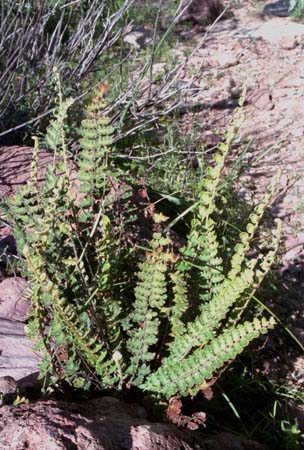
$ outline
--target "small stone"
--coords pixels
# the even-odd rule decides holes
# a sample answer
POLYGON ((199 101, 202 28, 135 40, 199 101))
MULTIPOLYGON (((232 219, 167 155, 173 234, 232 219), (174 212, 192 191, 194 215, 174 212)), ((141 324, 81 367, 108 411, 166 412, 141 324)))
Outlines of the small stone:
POLYGON ((289 39, 296 39, 297 36, 303 36, 304 32, 304 23, 297 23, 293 22, 283 21, 279 19, 273 19, 275 20, 268 21, 248 32, 250 36, 256 39, 261 38, 268 43, 273 44, 278 44, 282 39, 286 37, 289 39))
POLYGON ((292 36, 291 37, 287 36, 284 36, 284 37, 280 39, 279 44, 280 47, 285 50, 292 50, 296 48, 299 44, 298 40, 292 36))
POLYGON ((220 0, 205 1, 199 0, 182 0, 179 9, 181 12, 178 22, 180 23, 188 21, 195 25, 204 25, 210 24, 220 17, 224 10, 224 6, 220 0))
POLYGON ((220 68, 226 68, 237 65, 239 61, 238 60, 238 59, 233 53, 229 52, 222 52, 216 54, 213 59, 213 65, 220 68))
POLYGON ((247 102, 252 105, 258 109, 265 111, 269 111, 273 109, 274 109, 274 104, 272 100, 272 96, 268 89, 261 89, 259 90, 254 92, 250 94, 247 98, 247 102))
POLYGON ((14 378, 10 376, 2 376, 4 377, 0 377, 0 406, 7 404, 13 403, 18 393, 18 385, 14 378))
POLYGON ((133 46, 138 49, 141 49, 145 48, 152 43, 153 38, 153 34, 149 29, 139 26, 134 26, 128 31, 127 31, 123 38, 124 42, 125 42, 133 46))

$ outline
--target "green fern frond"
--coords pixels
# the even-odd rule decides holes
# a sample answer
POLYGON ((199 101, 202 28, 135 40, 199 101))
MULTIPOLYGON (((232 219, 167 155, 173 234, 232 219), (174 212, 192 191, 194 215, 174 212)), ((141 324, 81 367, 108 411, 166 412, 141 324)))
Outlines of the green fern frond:
POLYGON ((226 279, 224 280, 218 293, 213 297, 212 301, 205 303, 199 315, 194 321, 187 324, 186 332, 182 335, 177 337, 170 345, 170 355, 162 361, 163 366, 170 365, 185 358, 193 349, 199 346, 201 347, 205 345, 214 338, 215 334, 221 323, 226 317, 228 312, 231 307, 252 284, 254 277, 254 271, 247 269, 240 274, 239 278, 232 280, 226 279))
MULTIPOLYGON (((83 120, 81 124, 80 131, 82 151, 79 160, 79 168, 78 179, 81 181, 79 191, 87 195, 81 199, 80 204, 84 210, 82 221, 86 221, 89 216, 88 212, 95 206, 98 198, 101 200, 104 196, 110 185, 110 158, 112 150, 114 129, 110 124, 110 118, 101 116, 104 105, 101 101, 102 95, 97 93, 92 102, 87 109, 87 114, 88 118, 83 120)), ((114 178, 114 171, 112 175, 114 178)))
POLYGON ((150 371, 149 364, 155 357, 156 353, 152 348, 157 344, 159 331, 160 321, 159 317, 167 301, 167 284, 166 280, 167 264, 169 255, 160 250, 164 245, 168 245, 170 241, 161 237, 160 233, 154 233, 151 244, 152 250, 147 254, 146 259, 139 267, 140 270, 138 276, 139 280, 135 289, 135 297, 134 308, 130 318, 130 323, 132 327, 129 332, 129 338, 127 344, 127 348, 131 356, 128 372, 132 374, 132 380, 136 385, 141 384, 150 371))
POLYGON ((96 372, 100 376, 104 386, 113 385, 117 380, 115 373, 116 369, 114 362, 110 366, 108 362, 104 363, 107 353, 104 343, 98 340, 97 336, 91 337, 91 329, 87 327, 79 320, 78 313, 61 297, 61 293, 54 283, 50 280, 44 268, 44 260, 37 251, 31 251, 28 246, 24 250, 24 255, 31 271, 31 282, 33 286, 32 296, 36 319, 40 323, 39 333, 48 352, 53 355, 50 342, 53 339, 58 346, 67 343, 78 352, 80 352, 87 362, 96 372), (45 324, 46 314, 48 309, 53 309, 53 316, 50 329, 46 332, 45 324))
POLYGON ((208 167, 205 178, 200 181, 198 185, 198 201, 196 206, 193 210, 194 217, 191 222, 191 230, 187 238, 187 246, 181 250, 185 260, 179 266, 184 270, 190 270, 191 266, 199 268, 198 277, 200 305, 210 300, 218 292, 220 285, 224 278, 223 269, 223 261, 219 253, 219 242, 216 230, 216 225, 213 216, 217 211, 217 199, 220 195, 220 189, 222 180, 222 176, 226 160, 239 128, 243 121, 242 115, 239 110, 237 114, 232 121, 228 130, 225 135, 226 141, 218 146, 219 153, 213 156, 214 162, 213 166, 208 167))
POLYGON ((271 250, 268 251, 267 254, 256 258, 256 267, 254 281, 250 289, 249 289, 247 297, 241 299, 241 301, 237 301, 232 311, 229 319, 227 323, 227 327, 235 326, 239 321, 244 312, 247 308, 250 301, 253 297, 260 286, 273 265, 278 251, 282 234, 282 221, 279 219, 275 219, 276 228, 275 229, 270 244, 271 250))
POLYGON ((174 337, 185 334, 186 328, 185 324, 183 320, 183 316, 188 309, 189 305, 188 298, 188 286, 186 276, 183 272, 176 271, 170 274, 170 276, 173 285, 172 289, 173 293, 172 303, 170 307, 169 321, 171 329, 170 336, 174 337))
POLYGON ((69 172, 69 167, 67 163, 67 156, 66 133, 66 127, 67 111, 73 104, 75 100, 71 98, 63 99, 62 88, 61 84, 60 75, 57 69, 55 69, 55 76, 58 98, 58 106, 54 113, 54 118, 49 124, 45 138, 45 143, 47 147, 51 149, 54 153, 56 158, 63 158, 63 165, 59 162, 56 163, 58 166, 59 171, 69 172))
POLYGON ((252 214, 249 216, 249 220, 245 232, 240 233, 239 239, 239 243, 235 246, 234 250, 234 254, 231 259, 231 268, 228 277, 231 278, 235 277, 241 271, 251 244, 254 237, 256 233, 262 218, 264 214, 266 209, 269 205, 278 181, 280 174, 279 172, 268 187, 266 193, 263 198, 261 202, 256 206, 252 214))
POLYGON ((57 109, 54 114, 55 118, 51 121, 46 133, 45 140, 46 146, 54 152, 57 157, 64 157, 66 148, 65 124, 67 117, 67 112, 74 102, 73 98, 68 98, 60 103, 57 109))
POLYGON ((183 396, 190 395, 194 395, 201 389, 200 386, 204 384, 213 377, 214 373, 222 367, 227 361, 235 359, 253 339, 257 338, 261 334, 266 333, 269 329, 274 327, 275 323, 273 318, 266 320, 264 317, 261 321, 255 318, 253 322, 246 322, 233 329, 228 330, 213 340, 209 345, 202 349, 200 348, 194 351, 190 356, 176 364, 159 368, 155 373, 151 373, 141 387, 145 390, 152 392, 161 393, 169 398, 178 393, 183 396))
MULTIPOLYGON (((65 333, 71 336, 74 345, 78 352, 79 350, 88 363, 96 372, 101 377, 101 381, 104 387, 113 386, 118 380, 115 375, 116 367, 113 361, 111 366, 109 364, 110 358, 105 365, 104 361, 107 355, 107 351, 103 342, 96 337, 91 337, 91 331, 80 322, 75 311, 68 306, 65 300, 57 297, 54 306, 54 308, 65 328, 65 333)), ((54 291, 53 294, 58 296, 58 292, 54 291)))
MULTIPOLYGON (((89 139, 86 135, 88 121, 82 122, 82 126, 80 131, 83 137, 81 141, 83 150, 79 162, 79 171, 78 178, 81 182, 79 191, 86 194, 86 198, 81 200, 81 206, 86 209, 90 207, 93 207, 95 198, 102 198, 108 188, 109 179, 106 175, 106 169, 108 162, 108 158, 111 151, 110 147, 113 142, 112 137, 107 135, 105 140, 103 133, 109 131, 107 127, 98 127, 97 123, 95 128, 91 129, 93 137, 89 139)), ((107 122, 109 119, 103 119, 103 122, 107 122)), ((111 127, 112 133, 114 129, 111 127)))

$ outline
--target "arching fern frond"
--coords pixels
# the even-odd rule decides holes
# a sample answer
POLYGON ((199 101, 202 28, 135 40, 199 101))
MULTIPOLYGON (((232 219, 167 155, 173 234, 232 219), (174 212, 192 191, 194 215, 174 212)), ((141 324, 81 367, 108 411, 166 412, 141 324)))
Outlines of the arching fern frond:
POLYGON ((177 393, 183 396, 190 395, 194 395, 200 390, 200 386, 204 384, 213 377, 214 373, 219 369, 229 360, 234 360, 237 355, 241 353, 250 342, 261 334, 266 333, 269 329, 274 327, 275 322, 272 318, 267 321, 264 317, 261 321, 255 318, 253 322, 246 322, 234 329, 230 329, 213 339, 209 345, 203 348, 199 348, 186 358, 176 364, 168 366, 164 365, 155 372, 149 375, 146 382, 142 384, 141 388, 148 391, 162 394, 168 399, 177 393))

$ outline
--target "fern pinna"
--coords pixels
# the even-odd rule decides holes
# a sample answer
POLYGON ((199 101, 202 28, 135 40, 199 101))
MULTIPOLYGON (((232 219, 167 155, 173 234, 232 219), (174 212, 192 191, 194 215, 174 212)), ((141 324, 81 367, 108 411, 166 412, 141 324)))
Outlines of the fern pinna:
POLYGON ((227 362, 232 360, 247 346, 250 341, 274 326, 274 320, 265 318, 249 321, 243 319, 245 309, 273 263, 279 243, 281 226, 279 220, 267 252, 260 254, 250 251, 257 234, 263 214, 270 202, 275 183, 271 185, 264 198, 249 217, 246 229, 242 232, 228 261, 222 251, 220 229, 217 225, 221 220, 222 210, 218 205, 226 203, 223 185, 225 162, 242 120, 241 112, 236 116, 226 134, 226 142, 220 145, 204 177, 196 187, 197 197, 192 210, 191 227, 184 246, 178 253, 158 220, 151 242, 140 256, 137 273, 121 260, 121 241, 117 235, 111 188, 117 181, 118 172, 112 159, 114 130, 109 119, 102 116, 104 87, 103 84, 89 106, 79 131, 81 148, 79 156, 78 187, 79 195, 75 195, 68 160, 65 123, 72 101, 59 98, 58 110, 47 132, 45 143, 56 153, 55 163, 48 168, 44 187, 37 186, 38 143, 36 138, 31 182, 9 203, 8 214, 15 220, 19 249, 25 258, 24 270, 32 286, 33 319, 28 326, 30 335, 36 340, 40 336, 37 346, 45 355, 40 371, 54 384, 63 379, 76 387, 88 388, 92 382, 104 389, 121 389, 132 386, 166 399, 176 394, 183 396, 196 394, 227 362))

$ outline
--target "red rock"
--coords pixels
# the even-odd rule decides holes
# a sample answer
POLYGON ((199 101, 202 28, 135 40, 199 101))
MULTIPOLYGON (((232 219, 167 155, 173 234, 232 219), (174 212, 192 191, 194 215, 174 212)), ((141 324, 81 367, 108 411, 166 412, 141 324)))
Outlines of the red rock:
POLYGON ((33 342, 25 336, 24 324, 14 321, 4 319, 0 319, 0 377, 7 376, 11 376, 22 386, 33 386, 36 382, 40 358, 38 354, 33 351, 33 342))
POLYGON ((31 304, 27 294, 29 290, 29 286, 25 280, 19 277, 11 277, 6 279, 0 283, 0 318, 5 319, 13 320, 25 323, 31 310, 31 304))
POLYGON ((274 104, 272 100, 272 96, 269 90, 267 89, 261 89, 250 93, 250 94, 247 98, 247 102, 252 105, 258 109, 266 111, 270 111, 274 108, 274 104))
POLYGON ((137 405, 128 405, 109 396, 97 399, 79 403, 69 403, 49 400, 16 407, 5 406, 0 409, 0 436, 1 450, 62 450, 67 449, 90 450, 228 450, 263 450, 260 445, 252 441, 247 441, 235 436, 225 433, 210 437, 204 433, 181 430, 170 424, 154 423, 142 418, 137 405))
POLYGON ((279 46, 283 49, 288 50, 292 50, 296 48, 299 44, 298 40, 293 36, 284 36, 286 37, 282 37, 279 42, 279 46))

